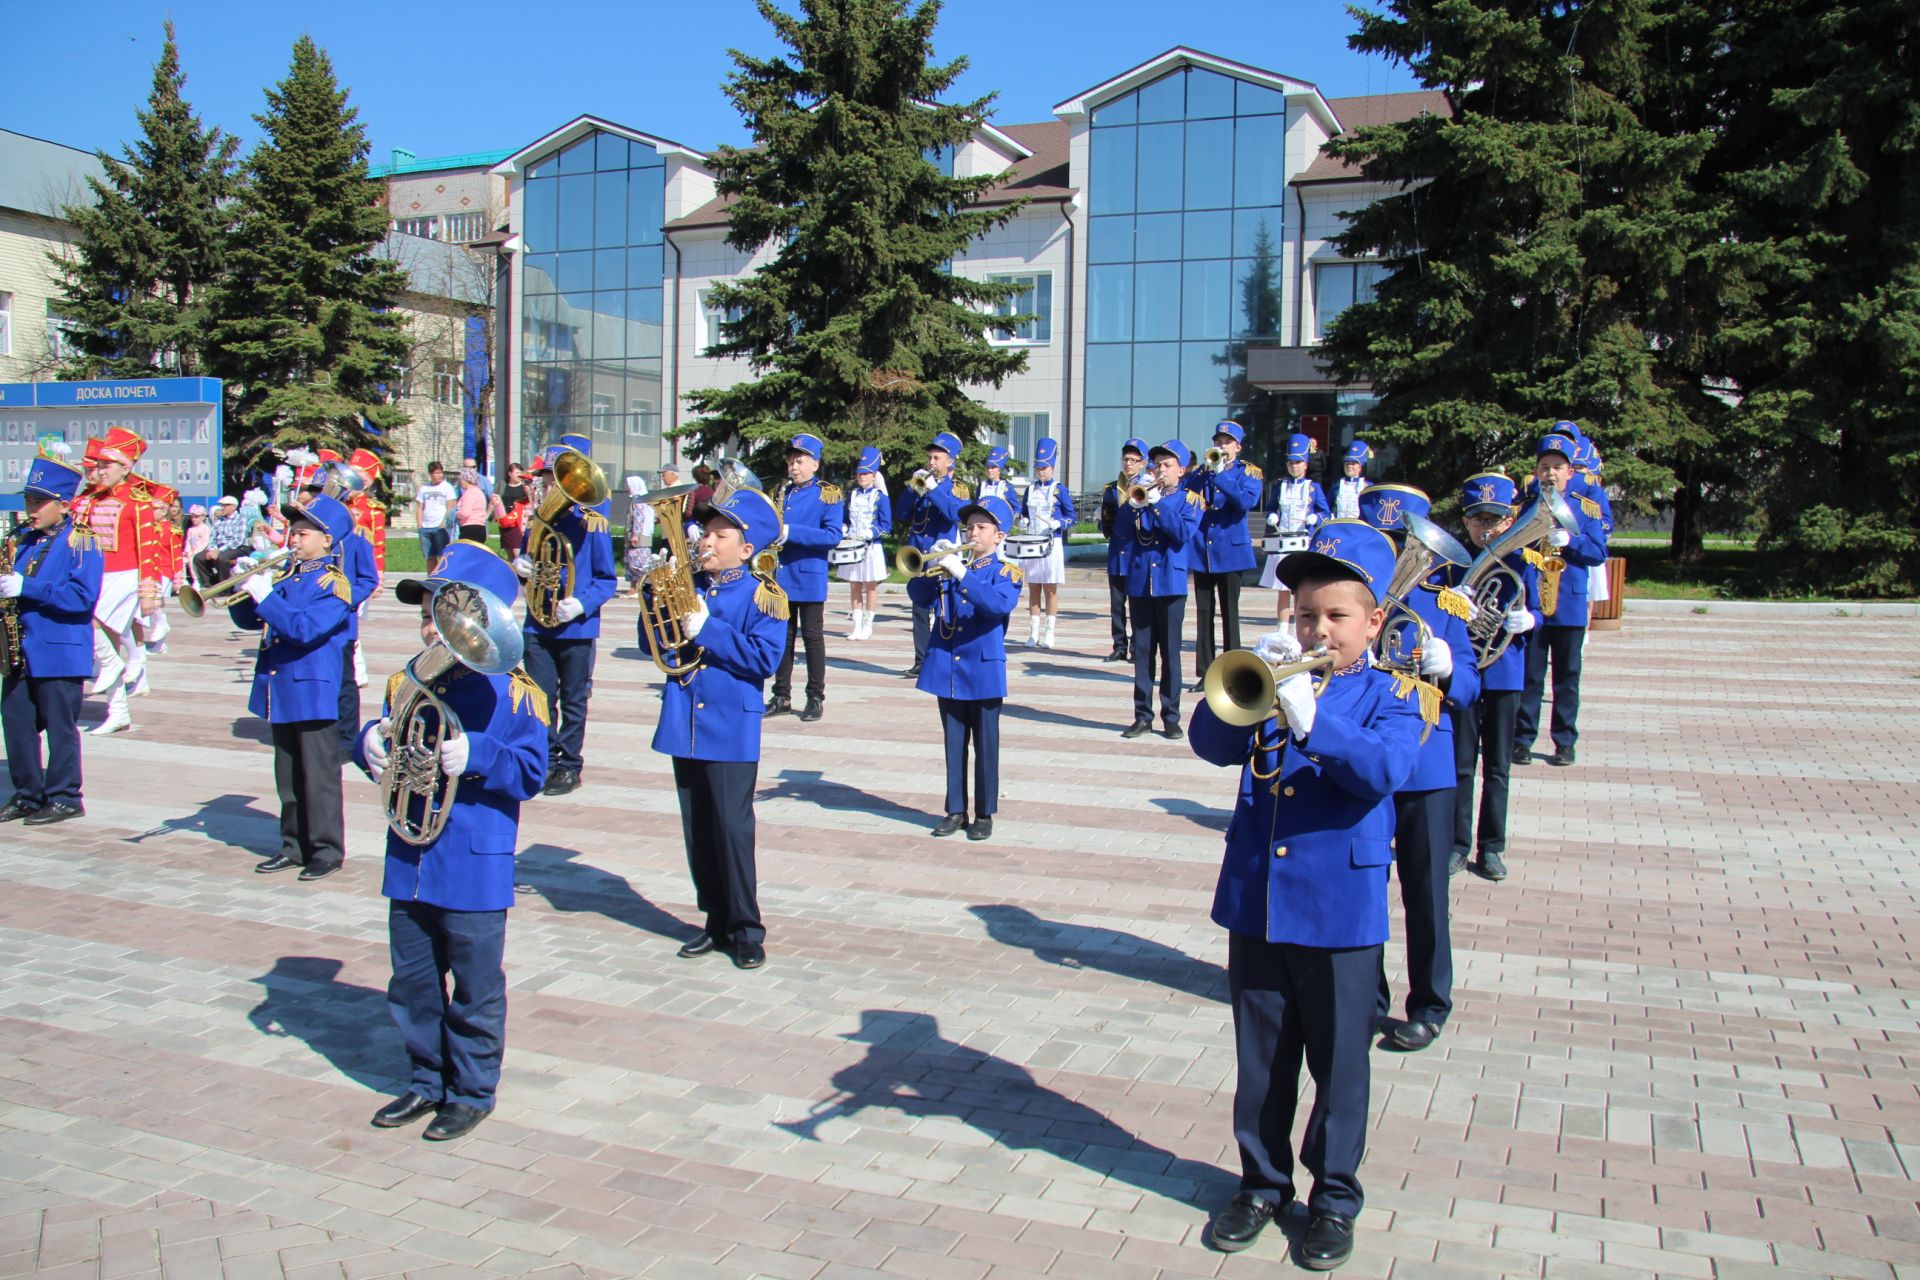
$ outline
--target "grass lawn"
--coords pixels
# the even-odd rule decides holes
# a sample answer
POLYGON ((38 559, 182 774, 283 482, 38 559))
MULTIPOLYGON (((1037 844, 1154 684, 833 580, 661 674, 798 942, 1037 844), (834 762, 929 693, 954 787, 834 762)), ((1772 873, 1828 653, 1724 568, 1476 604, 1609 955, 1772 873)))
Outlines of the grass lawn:
POLYGON ((1751 544, 1728 540, 1708 540, 1703 561, 1696 564, 1677 564, 1668 557, 1668 543, 1615 538, 1610 545, 1612 553, 1627 560, 1627 597, 1654 599, 1825 601, 1835 597, 1794 589, 1791 562, 1786 557, 1754 550, 1751 544))

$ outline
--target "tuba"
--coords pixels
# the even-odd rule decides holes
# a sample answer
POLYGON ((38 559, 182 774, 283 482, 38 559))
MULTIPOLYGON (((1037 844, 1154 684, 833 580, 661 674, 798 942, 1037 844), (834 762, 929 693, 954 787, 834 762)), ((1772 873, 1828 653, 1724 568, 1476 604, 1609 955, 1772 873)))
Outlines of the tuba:
POLYGON ((504 674, 518 665, 525 645, 522 631, 513 624, 511 606, 485 590, 467 583, 449 582, 434 590, 431 611, 440 639, 407 663, 401 696, 390 708, 390 763, 380 782, 381 799, 390 830, 407 844, 426 845, 437 839, 444 829, 457 794, 459 780, 440 768, 439 743, 463 732, 457 716, 434 691, 434 685, 459 664, 489 675, 504 674))
MULTIPOLYGON (((1564 498, 1555 490, 1542 490, 1540 496, 1522 512, 1519 518, 1476 557, 1461 580, 1461 587, 1471 590, 1473 611, 1467 625, 1478 668, 1486 669, 1504 653, 1514 639, 1504 627, 1505 615, 1517 605, 1525 605, 1524 582, 1520 573, 1504 562, 1513 554, 1544 543, 1555 527, 1575 529, 1576 521, 1564 498)), ((1542 581, 1543 608, 1546 589, 1544 573, 1542 581)))
MULTIPOLYGON (((1273 665, 1251 650, 1235 649, 1224 652, 1209 665, 1202 683, 1203 698, 1217 719, 1230 726, 1245 727, 1259 724, 1277 713, 1277 687, 1280 682, 1301 672, 1330 671, 1337 658, 1323 647, 1306 654, 1296 661, 1273 665)), ((1324 678, 1315 688, 1316 697, 1326 687, 1324 678)))
POLYGON ((551 464, 551 481, 530 521, 524 554, 534 565, 526 586, 529 617, 543 627, 559 626, 558 602, 575 594, 576 578, 575 554, 569 541, 553 526, 571 507, 596 508, 609 499, 609 486, 603 470, 585 454, 569 449, 560 453, 551 464))

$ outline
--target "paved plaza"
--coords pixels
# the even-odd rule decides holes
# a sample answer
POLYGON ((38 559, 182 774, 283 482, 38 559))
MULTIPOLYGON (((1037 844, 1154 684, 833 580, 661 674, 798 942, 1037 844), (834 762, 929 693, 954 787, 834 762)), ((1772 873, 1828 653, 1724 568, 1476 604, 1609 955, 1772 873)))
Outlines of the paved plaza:
MULTIPOLYGON (((658 674, 633 646, 633 603, 609 606, 581 792, 523 809, 520 901, 509 928, 510 1027, 499 1111, 470 1138, 441 1146, 366 1123, 405 1075, 404 1053, 387 1016, 381 822, 371 785, 349 774, 347 868, 317 885, 251 873, 278 841, 269 746, 243 706, 252 647, 221 620, 179 623, 131 734, 87 741, 88 821, 0 838, 0 1276, 214 1278, 576 1276, 1141 1280, 1298 1274, 1286 1251, 1303 1215, 1231 1258, 1206 1247, 1203 1228, 1233 1188, 1224 935, 1206 919, 1235 777, 1154 736, 1125 742, 1130 676, 1108 664, 1104 596, 1086 581, 1068 589, 1058 651, 1013 651, 999 820, 990 843, 928 839, 944 786, 934 701, 897 677, 910 652, 903 595, 889 595, 873 642, 833 640, 826 720, 770 722, 760 774, 759 851, 770 963, 758 973, 672 955, 695 921, 667 761, 650 753, 658 674)), ((1920 1004, 1916 1004, 1920 623, 1871 619, 1741 619, 1641 613, 1589 640, 1579 766, 1516 769, 1511 880, 1455 879, 1456 1012, 1441 1039, 1418 1055, 1375 1052, 1367 1197, 1350 1278, 1920 1277, 1920 1004)), ((416 626, 389 595, 376 602, 367 641, 376 686, 414 650, 416 626)))

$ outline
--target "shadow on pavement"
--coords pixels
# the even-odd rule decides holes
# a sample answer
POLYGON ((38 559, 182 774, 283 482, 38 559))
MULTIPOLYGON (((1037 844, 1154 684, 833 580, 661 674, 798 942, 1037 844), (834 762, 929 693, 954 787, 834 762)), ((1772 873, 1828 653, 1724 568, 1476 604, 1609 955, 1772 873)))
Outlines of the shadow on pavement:
POLYGON ((259 797, 228 792, 207 801, 195 813, 163 819, 152 828, 124 838, 127 843, 142 843, 151 839, 178 833, 197 834, 238 847, 248 856, 269 857, 280 850, 279 815, 251 807, 259 797))
POLYGON ((1024 950, 1043 962, 1064 967, 1096 970, 1186 993, 1202 999, 1226 1003, 1228 995, 1225 969, 1163 944, 1118 930, 1047 920, 1018 905, 971 905, 968 910, 983 922, 991 939, 1008 947, 1024 950))
POLYGON ((862 812, 921 827, 939 819, 926 811, 909 807, 841 782, 826 780, 822 771, 783 769, 772 786, 757 791, 756 800, 797 799, 830 810, 862 812))
POLYGON ((553 910, 565 912, 594 912, 638 930, 681 942, 693 937, 700 929, 655 905, 634 889, 626 878, 579 860, 586 856, 579 850, 537 843, 522 851, 516 861, 516 881, 542 896, 553 910))
POLYGON ((362 1087, 381 1092, 396 1092, 406 1078, 408 1060, 405 1047, 389 1016, 385 992, 339 981, 339 959, 305 956, 284 956, 276 959, 271 971, 253 980, 266 989, 264 999, 249 1012, 249 1020, 264 1036, 297 1038, 362 1087))

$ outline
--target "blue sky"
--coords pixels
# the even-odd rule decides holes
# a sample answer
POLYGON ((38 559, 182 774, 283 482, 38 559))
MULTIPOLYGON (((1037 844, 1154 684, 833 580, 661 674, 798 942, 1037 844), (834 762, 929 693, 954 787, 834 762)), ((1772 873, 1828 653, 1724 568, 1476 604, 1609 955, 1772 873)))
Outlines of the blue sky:
MULTIPOLYGON (((554 5, 471 0, 431 4, 337 0, 323 5, 282 0, 14 1, 5 7, 8 79, 0 127, 84 148, 119 151, 147 94, 167 14, 176 21, 190 99, 203 118, 254 142, 265 87, 285 75, 291 43, 304 30, 327 49, 368 130, 376 163, 399 145, 423 157, 517 147, 586 112, 696 147, 746 141, 738 117, 721 93, 731 45, 755 54, 773 53, 776 45, 750 0, 584 0, 554 5)), ((1406 70, 1346 49, 1354 21, 1335 0, 948 0, 935 40, 940 58, 965 54, 972 63, 956 90, 967 95, 1000 93, 995 119, 1005 124, 1049 118, 1052 104, 1180 43, 1314 82, 1331 97, 1415 89, 1406 70)))

